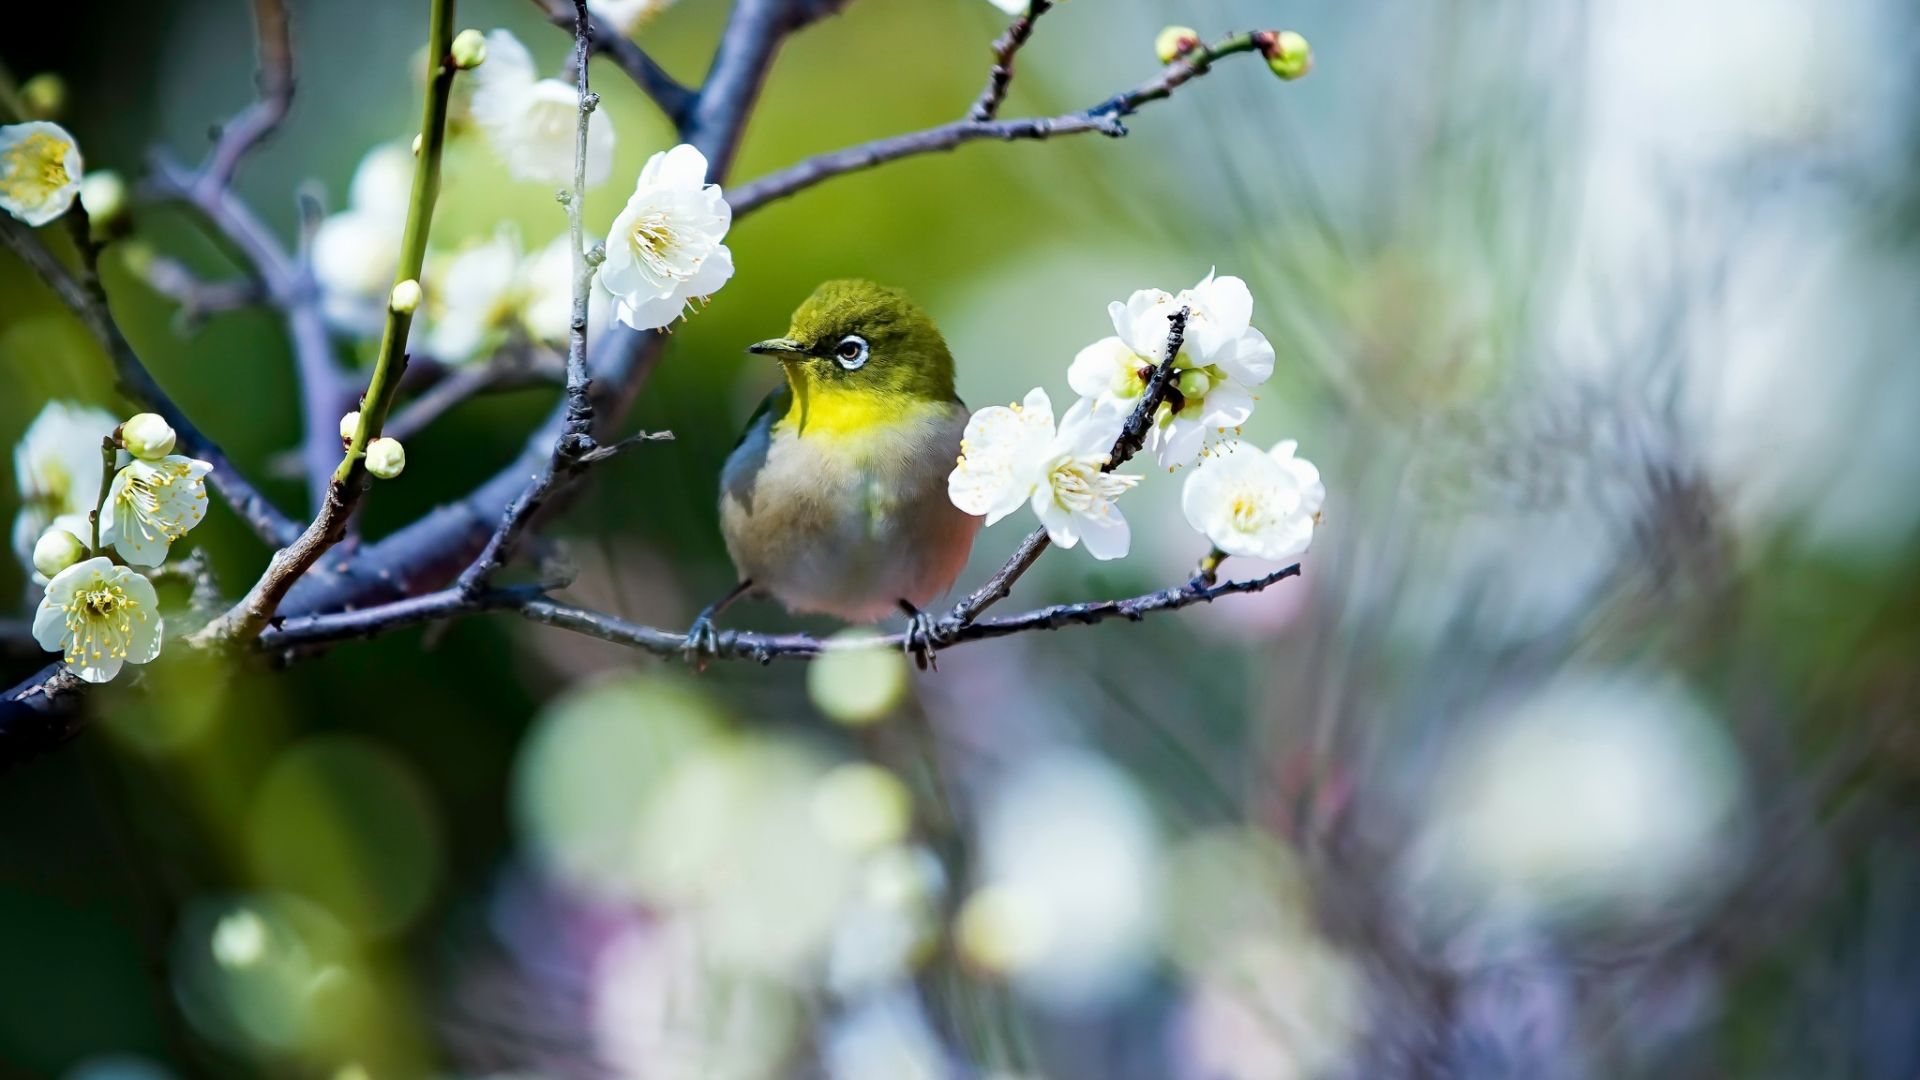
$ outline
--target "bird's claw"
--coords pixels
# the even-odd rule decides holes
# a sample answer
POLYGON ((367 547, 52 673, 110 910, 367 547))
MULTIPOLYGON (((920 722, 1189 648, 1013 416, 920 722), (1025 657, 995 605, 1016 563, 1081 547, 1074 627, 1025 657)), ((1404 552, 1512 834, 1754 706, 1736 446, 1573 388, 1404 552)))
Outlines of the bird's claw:
POLYGON ((697 670, 704 670, 708 662, 717 657, 719 650, 719 638, 710 613, 702 612, 695 620, 686 633, 682 649, 683 658, 697 670))
POLYGON ((944 635, 935 616, 923 611, 910 611, 908 615, 908 624, 904 639, 904 651, 911 656, 920 670, 937 670, 937 649, 946 643, 944 635))

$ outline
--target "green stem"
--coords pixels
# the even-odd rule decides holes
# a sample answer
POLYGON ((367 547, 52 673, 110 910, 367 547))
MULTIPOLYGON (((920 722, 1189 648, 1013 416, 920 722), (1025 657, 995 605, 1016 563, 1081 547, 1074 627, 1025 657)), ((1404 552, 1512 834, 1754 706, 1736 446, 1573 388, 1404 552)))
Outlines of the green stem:
MULTIPOLYGON (((438 194, 450 94, 457 69, 450 55, 454 0, 431 0, 428 54, 435 66, 422 111, 421 138, 400 261, 393 284, 421 278, 435 201, 438 194)), ((407 365, 406 345, 414 313, 396 311, 389 302, 380 350, 361 405, 359 422, 350 445, 333 478, 335 485, 345 484, 361 466, 368 443, 379 435, 407 365)))
POLYGON ((119 445, 119 428, 102 439, 102 475, 94 510, 90 515, 91 531, 90 553, 97 556, 101 550, 101 521, 113 481, 117 471, 117 452, 119 445))

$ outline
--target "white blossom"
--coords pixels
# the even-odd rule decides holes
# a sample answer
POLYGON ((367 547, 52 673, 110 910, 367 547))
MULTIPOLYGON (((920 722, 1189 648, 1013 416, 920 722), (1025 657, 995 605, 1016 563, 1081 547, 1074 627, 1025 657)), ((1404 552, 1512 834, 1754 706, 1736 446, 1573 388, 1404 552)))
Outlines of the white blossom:
POLYGON ((1110 418, 1085 400, 1068 409, 1056 430, 1051 403, 1044 390, 1035 388, 1022 403, 984 408, 971 416, 962 438, 960 459, 949 478, 949 499, 964 512, 986 516, 989 526, 1003 518, 1027 501, 1055 544, 1071 549, 1084 539, 1088 552, 1101 561, 1123 557, 1130 548, 1130 529, 1113 500, 1137 483, 1141 477, 1101 471, 1109 461, 1115 430, 1110 418))
POLYGON ((1028 9, 1028 0, 989 0, 993 5, 1009 15, 1017 16, 1024 15, 1028 9))
MULTIPOLYGON (((531 339, 552 345, 563 345, 569 338, 572 315, 572 248, 570 235, 562 234, 547 245, 527 256, 519 269, 522 328, 531 339)), ((588 327, 598 328, 610 325, 612 318, 612 299, 596 273, 589 294, 588 327)))
POLYGON ((28 225, 37 227, 64 215, 79 194, 84 168, 81 152, 72 136, 61 126, 43 120, 0 126, 0 207, 28 225))
POLYGON ((456 363, 476 357, 496 342, 516 320, 520 304, 520 243, 516 232, 504 225, 488 240, 440 259, 430 279, 435 284, 428 298, 429 325, 424 344, 426 351, 443 362, 456 363))
POLYGON ((1189 524, 1227 554, 1274 560, 1293 558, 1307 551, 1326 492, 1315 465, 1295 456, 1296 442, 1287 439, 1265 454, 1247 443, 1235 439, 1213 448, 1187 478, 1182 491, 1182 510, 1189 524))
POLYGON ((35 641, 47 650, 60 652, 76 675, 87 682, 104 683, 114 678, 125 663, 145 664, 160 653, 163 625, 154 588, 146 577, 127 567, 117 566, 105 557, 94 557, 68 567, 52 579, 36 611, 32 628, 35 641))
MULTIPOLYGON (((514 178, 554 183, 568 183, 573 179, 578 112, 577 89, 558 79, 540 79, 530 53, 511 32, 496 29, 487 35, 487 60, 473 72, 472 116, 514 178)), ((599 110, 590 117, 587 145, 586 180, 589 185, 601 184, 611 175, 615 137, 610 120, 599 110)))
POLYGON ((588 9, 594 17, 626 34, 634 33, 672 4, 675 0, 589 0, 588 9))
POLYGON ((1181 350, 1175 359, 1176 381, 1148 429, 1146 444, 1164 467, 1173 468, 1190 462, 1208 443, 1245 423, 1255 403, 1250 389, 1265 382, 1273 371, 1275 354, 1265 336, 1251 326, 1252 296, 1241 278, 1210 276, 1192 288, 1173 296, 1161 290, 1138 290, 1125 302, 1108 306, 1116 334, 1082 349, 1069 368, 1069 383, 1078 394, 1124 415, 1145 392, 1149 378, 1164 358, 1172 315, 1185 306, 1189 311, 1181 350))
POLYGON ((102 441, 118 425, 114 416, 100 409, 61 401, 50 401, 29 426, 14 450, 15 478, 21 506, 13 527, 13 547, 24 565, 30 567, 33 548, 45 531, 64 515, 85 515, 93 509, 98 496, 102 472, 102 441))
POLYGON ((161 565, 172 543, 180 539, 203 519, 208 505, 204 479, 211 467, 207 462, 172 454, 157 461, 133 460, 119 470, 113 481, 101 513, 100 532, 102 547, 110 547, 128 564, 146 567, 161 565))
POLYGON ((616 317, 636 329, 656 329, 670 324, 692 301, 712 294, 729 280, 733 272, 732 254, 723 242, 731 222, 731 209, 718 185, 706 183, 707 161, 695 147, 683 144, 653 155, 640 174, 635 191, 613 223, 605 246, 607 254, 599 276, 614 300, 616 317))

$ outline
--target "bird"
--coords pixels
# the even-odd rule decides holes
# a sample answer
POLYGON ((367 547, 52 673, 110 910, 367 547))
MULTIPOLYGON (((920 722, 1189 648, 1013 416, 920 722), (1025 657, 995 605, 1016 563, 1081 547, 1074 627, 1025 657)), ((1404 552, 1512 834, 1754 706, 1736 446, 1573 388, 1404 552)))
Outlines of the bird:
POLYGON ((956 392, 954 358, 933 320, 901 291, 860 279, 823 282, 794 312, 785 335, 751 344, 746 352, 776 360, 786 376, 753 414, 720 473, 720 528, 739 583, 700 614, 686 636, 688 651, 700 660, 718 649, 714 620, 742 596, 769 596, 794 613, 828 615, 852 623, 871 623, 900 612, 910 618, 905 648, 925 667, 933 663, 937 622, 925 610, 952 588, 967 560, 982 520, 953 505, 946 490, 970 414, 956 392))

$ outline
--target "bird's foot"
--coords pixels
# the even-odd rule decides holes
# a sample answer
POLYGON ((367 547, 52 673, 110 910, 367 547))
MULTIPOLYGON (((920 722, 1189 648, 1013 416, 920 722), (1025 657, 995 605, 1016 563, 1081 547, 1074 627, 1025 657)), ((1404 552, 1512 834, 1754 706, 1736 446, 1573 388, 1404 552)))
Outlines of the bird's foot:
POLYGON ((931 614, 920 610, 903 600, 899 603, 902 610, 909 616, 903 644, 905 652, 912 657, 920 670, 937 670, 937 649, 948 642, 940 626, 938 618, 931 614))
POLYGON ((682 649, 682 657, 697 671, 703 671, 709 662, 718 656, 719 648, 718 634, 714 624, 712 610, 708 609, 698 616, 686 633, 682 649))

